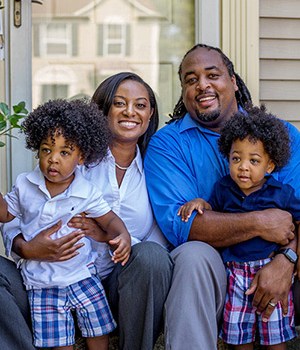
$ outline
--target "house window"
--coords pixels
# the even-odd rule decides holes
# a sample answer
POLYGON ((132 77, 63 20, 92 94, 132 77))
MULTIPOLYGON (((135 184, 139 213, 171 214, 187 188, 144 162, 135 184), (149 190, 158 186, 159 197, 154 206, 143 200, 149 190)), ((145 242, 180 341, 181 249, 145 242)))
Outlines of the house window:
POLYGON ((123 56, 125 55, 126 33, 126 27, 122 24, 108 24, 104 25, 104 54, 107 55, 118 55, 123 56))
POLYGON ((98 55, 105 56, 117 56, 124 57, 129 55, 130 45, 130 25, 123 23, 113 23, 106 23, 98 25, 98 55))
POLYGON ((39 35, 35 40, 34 45, 38 47, 39 56, 45 57, 46 56, 57 56, 61 57, 65 56, 69 57, 72 56, 72 25, 65 23, 47 23, 45 24, 41 24, 38 26, 39 30, 39 35))
POLYGON ((41 88, 41 92, 42 96, 41 97, 42 101, 47 101, 51 99, 63 98, 67 98, 68 96, 68 85, 62 84, 43 84, 41 88))

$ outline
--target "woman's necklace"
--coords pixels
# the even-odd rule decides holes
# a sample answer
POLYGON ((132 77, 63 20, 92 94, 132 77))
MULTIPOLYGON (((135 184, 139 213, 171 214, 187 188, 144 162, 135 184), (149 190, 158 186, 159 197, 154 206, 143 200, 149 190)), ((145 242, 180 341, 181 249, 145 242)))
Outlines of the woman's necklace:
POLYGON ((119 169, 125 171, 129 168, 129 166, 125 167, 120 166, 120 165, 115 162, 115 166, 119 169))

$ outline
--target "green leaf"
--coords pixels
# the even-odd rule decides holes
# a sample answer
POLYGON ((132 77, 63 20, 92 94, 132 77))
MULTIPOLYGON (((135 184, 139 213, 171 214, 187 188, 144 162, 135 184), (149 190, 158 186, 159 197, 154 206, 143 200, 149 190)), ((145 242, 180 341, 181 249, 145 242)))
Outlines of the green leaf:
POLYGON ((16 127, 21 127, 18 124, 21 118, 22 120, 23 116, 19 116, 15 114, 11 116, 8 119, 11 125, 11 126, 16 127))
POLYGON ((19 103, 18 104, 13 106, 13 109, 16 114, 23 113, 23 114, 26 113, 25 104, 25 102, 23 101, 19 103))
POLYGON ((10 110, 9 109, 7 104, 2 102, 0 104, 0 108, 1 114, 3 114, 5 116, 9 115, 10 110))
POLYGON ((7 124, 7 122, 5 121, 0 121, 0 130, 4 130, 6 128, 7 124))
MULTIPOLYGON (((0 103, 0 135, 2 136, 6 136, 14 138, 18 138, 17 137, 11 134, 11 130, 14 129, 22 129, 22 127, 20 123, 21 119, 25 118, 28 114, 28 110, 25 107, 25 103, 26 102, 22 101, 12 107, 13 111, 13 113, 11 113, 9 108, 7 104, 3 102, 0 103)), ((0 141, 0 147, 4 147, 5 143, 0 141)))

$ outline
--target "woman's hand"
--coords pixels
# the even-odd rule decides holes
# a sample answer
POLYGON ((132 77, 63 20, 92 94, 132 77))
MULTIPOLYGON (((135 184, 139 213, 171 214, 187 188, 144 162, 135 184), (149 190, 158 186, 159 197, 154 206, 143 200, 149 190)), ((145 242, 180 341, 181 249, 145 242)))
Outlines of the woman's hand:
POLYGON ((130 255, 131 249, 131 240, 130 235, 126 232, 124 232, 108 242, 110 246, 113 251, 113 255, 112 260, 115 264, 116 263, 120 262, 122 266, 124 266, 128 260, 130 255))
POLYGON ((25 259, 37 260, 44 261, 63 261, 68 260, 72 258, 78 254, 77 250, 82 247, 84 243, 76 243, 85 236, 79 229, 63 237, 53 240, 50 236, 61 228, 61 221, 49 228, 42 231, 30 241, 26 242, 21 234, 17 235, 14 240, 12 249, 20 256, 25 259))

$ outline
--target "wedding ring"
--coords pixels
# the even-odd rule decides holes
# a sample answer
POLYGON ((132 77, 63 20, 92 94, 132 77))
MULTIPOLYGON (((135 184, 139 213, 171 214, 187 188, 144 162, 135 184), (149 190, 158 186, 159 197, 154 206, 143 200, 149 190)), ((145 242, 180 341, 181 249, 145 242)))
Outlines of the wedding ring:
POLYGON ((268 305, 272 306, 270 307, 275 307, 276 305, 276 303, 270 302, 268 302, 268 305))

